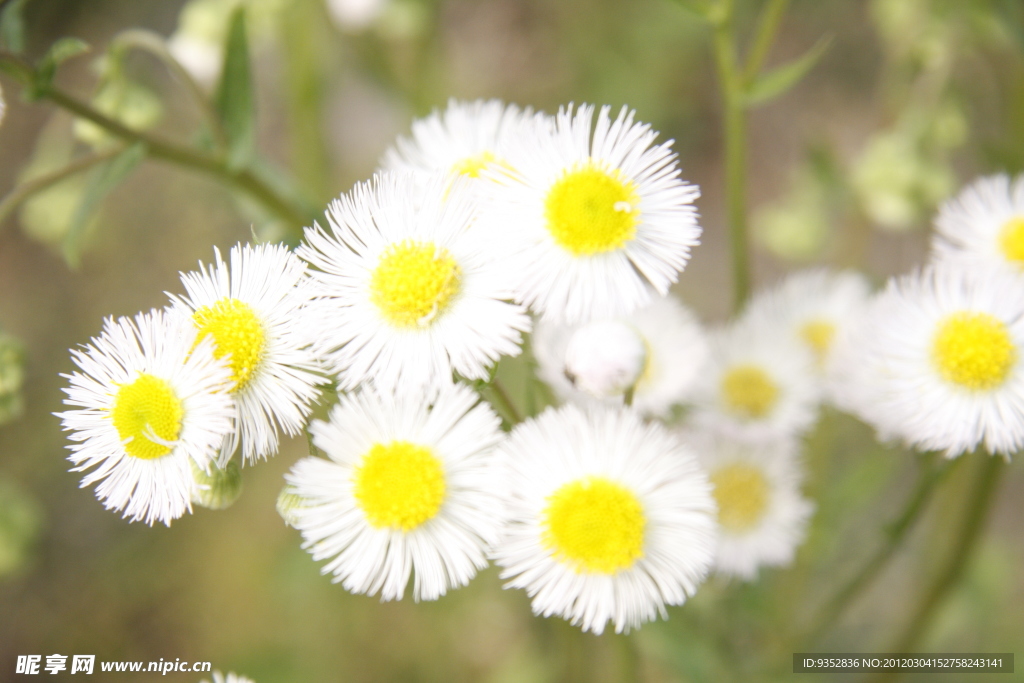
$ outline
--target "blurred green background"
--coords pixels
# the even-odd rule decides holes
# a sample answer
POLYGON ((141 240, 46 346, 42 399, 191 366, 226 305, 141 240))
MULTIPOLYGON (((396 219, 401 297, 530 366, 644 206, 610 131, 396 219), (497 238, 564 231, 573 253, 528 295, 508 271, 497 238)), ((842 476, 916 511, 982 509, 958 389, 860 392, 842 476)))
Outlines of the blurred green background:
MULTIPOLYGON (((382 603, 330 584, 273 509, 285 472, 305 451, 305 441, 288 441, 273 460, 244 470, 244 495, 221 513, 200 509, 168 528, 129 524, 103 508, 69 469, 58 417, 71 349, 99 332, 103 318, 164 306, 181 272, 242 240, 295 238, 297 233, 214 179, 162 162, 146 160, 85 217, 74 217, 90 175, 77 176, 25 204, 0 224, 0 480, 0 681, 13 680, 17 654, 96 654, 98 660, 206 660, 264 683, 350 681, 615 681, 788 680, 801 634, 817 608, 881 541, 883 526, 901 507, 916 479, 916 457, 875 443, 869 428, 831 411, 808 438, 808 492, 819 508, 794 568, 766 571, 752 585, 711 579, 692 601, 629 637, 584 635, 558 620, 534 619, 524 593, 504 591, 494 569, 434 604, 382 603), (68 258, 68 230, 78 221, 80 247, 68 258)), ((569 101, 628 105, 676 145, 685 178, 700 185, 703 240, 675 291, 709 323, 728 316, 730 279, 724 220, 721 114, 708 26, 671 0, 386 0, 378 15, 360 25, 337 21, 324 0, 250 0, 247 11, 257 110, 256 148, 266 170, 292 180, 309 206, 318 207, 371 175, 382 152, 413 120, 455 98, 498 98, 551 112, 569 101)), ((1024 8, 1018 0, 794 0, 767 65, 797 58, 825 35, 832 39, 819 64, 791 91, 750 113, 748 176, 755 249, 755 284, 769 284, 786 271, 813 263, 862 268, 877 283, 918 266, 926 255, 929 221, 936 204, 977 174, 1024 169, 1024 8)), ((166 36, 186 31, 222 43, 231 2, 162 0, 33 0, 26 5, 27 54, 37 58, 60 36, 82 37, 93 50, 62 65, 56 82, 134 126, 154 126, 162 135, 189 143, 203 120, 186 92, 150 54, 131 53, 113 74, 98 63, 107 44, 123 30, 138 26, 166 36)), ((1021 534, 1024 476, 1017 461, 1005 476, 986 534, 964 577, 938 612, 919 649, 926 652, 1024 652, 1024 538, 1021 534)), ((938 494, 894 563, 815 647, 820 651, 871 652, 889 643, 945 552, 969 481, 961 465, 938 494)), ((16 82, 0 73, 7 111, 0 129, 0 195, 104 139, 48 104, 22 102, 16 82)), ((740 36, 746 37, 762 3, 738 0, 740 36)), ((119 681, 150 680, 156 674, 106 674, 119 681)), ((964 674, 928 675, 922 681, 971 680, 964 674)), ((167 681, 193 681, 202 676, 178 673, 167 681)))

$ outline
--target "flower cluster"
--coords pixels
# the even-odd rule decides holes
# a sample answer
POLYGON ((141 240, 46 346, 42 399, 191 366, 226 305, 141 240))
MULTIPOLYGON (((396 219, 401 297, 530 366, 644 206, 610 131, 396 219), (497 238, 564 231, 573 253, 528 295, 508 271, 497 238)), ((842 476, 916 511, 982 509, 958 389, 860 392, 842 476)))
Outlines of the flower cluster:
POLYGON ((171 295, 168 309, 107 322, 100 337, 74 354, 64 422, 73 442, 71 460, 107 506, 134 520, 172 522, 195 503, 224 508, 237 490, 238 462, 250 465, 277 452, 280 434, 308 433, 314 452, 290 468, 277 508, 327 574, 350 591, 400 600, 410 585, 414 599, 433 600, 468 582, 492 560, 510 586, 528 591, 536 614, 561 616, 593 632, 629 630, 687 600, 711 570, 749 581, 762 567, 788 564, 804 536, 814 506, 801 495, 800 442, 826 401, 872 420, 881 432, 954 454, 983 442, 993 453, 1019 449, 1021 416, 1019 348, 1024 339, 1024 292, 1017 266, 1024 259, 1021 184, 986 180, 940 214, 937 264, 872 298, 862 275, 824 270, 803 271, 756 295, 737 319, 709 331, 669 292, 699 240, 694 187, 681 179, 676 156, 632 111, 569 105, 553 116, 496 102, 453 103, 421 121, 384 156, 382 169, 328 206, 326 226, 312 225, 294 254, 279 245, 241 246, 182 278, 185 294, 171 295), (556 405, 524 419, 494 376, 499 359, 520 354, 527 339, 537 375, 524 381, 530 394, 543 382, 556 405), (326 419, 307 422, 323 383, 339 390, 326 419), (483 391, 502 399, 504 419, 480 396, 483 391), (974 275, 979 258, 993 264, 987 276, 974 275))

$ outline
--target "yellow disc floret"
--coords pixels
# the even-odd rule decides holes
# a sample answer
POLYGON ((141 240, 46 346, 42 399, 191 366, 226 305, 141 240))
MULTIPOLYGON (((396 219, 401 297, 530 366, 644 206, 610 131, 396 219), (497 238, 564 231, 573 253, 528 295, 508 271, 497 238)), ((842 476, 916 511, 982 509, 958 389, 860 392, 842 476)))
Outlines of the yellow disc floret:
POLYGON ((824 362, 836 331, 835 325, 825 320, 812 320, 805 323, 799 330, 800 337, 811 350, 819 364, 824 362))
POLYGON ((639 199, 635 184, 617 169, 607 170, 593 161, 577 165, 566 171, 551 187, 547 194, 544 209, 547 228, 556 244, 575 255, 591 255, 618 250, 634 238, 640 220, 639 199))
POLYGON ((945 380, 972 390, 986 390, 995 388, 1005 381, 1017 359, 1017 350, 1005 324, 990 314, 961 311, 946 317, 939 325, 932 344, 932 355, 934 363, 945 380))
POLYGON ((1015 262, 1024 266, 1024 216, 1016 216, 1007 221, 1002 228, 999 234, 999 245, 1003 253, 1007 260, 1015 262))
POLYGON ((764 417, 775 407, 778 397, 779 389, 768 373, 756 365, 736 365, 725 373, 721 382, 721 391, 726 408, 743 419, 756 419, 764 417))
POLYGON ((215 344, 214 355, 219 359, 228 359, 235 385, 233 390, 238 391, 245 387, 259 367, 265 350, 266 340, 264 329, 254 310, 245 302, 232 298, 222 298, 212 305, 198 308, 192 318, 199 331, 197 342, 208 335, 212 336, 215 344))
POLYGON ((646 519, 641 504, 635 495, 623 486, 601 477, 588 477, 564 485, 548 498, 548 505, 543 514, 543 541, 558 560, 571 564, 577 572, 611 574, 631 567, 643 554, 646 519))
POLYGON ((404 441, 395 441, 385 444, 375 443, 365 455, 353 475, 354 496, 370 524, 376 528, 393 528, 408 532, 433 518, 438 512, 445 498, 446 484, 442 463, 430 448, 404 441))
POLYGON ((457 161, 451 169, 458 174, 473 178, 479 178, 483 170, 491 166, 507 166, 507 164, 490 151, 484 151, 480 153, 457 161))
POLYGON ((408 239, 391 245, 385 250, 372 274, 370 284, 370 298, 387 321, 396 327, 405 328, 425 327, 446 309, 460 290, 461 280, 461 269, 448 250, 431 242, 420 242, 408 239))
POLYGON ((751 465, 743 463, 734 463, 721 468, 711 475, 714 496, 718 505, 718 521, 725 530, 732 532, 745 532, 756 526, 763 517, 769 501, 769 485, 762 471, 751 465))
POLYGON ((112 422, 128 454, 141 459, 153 459, 161 457, 171 452, 181 430, 183 413, 182 404, 168 382, 153 375, 142 373, 132 383, 122 384, 116 395, 111 411, 112 422))

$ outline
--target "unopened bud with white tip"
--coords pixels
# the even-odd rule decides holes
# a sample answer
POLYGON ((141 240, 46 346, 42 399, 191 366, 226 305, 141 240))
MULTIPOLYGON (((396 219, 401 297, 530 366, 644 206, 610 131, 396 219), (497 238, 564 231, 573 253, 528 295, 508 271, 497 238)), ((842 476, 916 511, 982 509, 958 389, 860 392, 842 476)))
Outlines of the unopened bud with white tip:
POLYGON ((647 348, 643 339, 634 327, 624 322, 616 320, 602 320, 585 324, 574 332, 568 343, 565 358, 565 376, 580 390, 597 397, 604 398, 621 395, 634 386, 642 375, 646 364, 647 348))

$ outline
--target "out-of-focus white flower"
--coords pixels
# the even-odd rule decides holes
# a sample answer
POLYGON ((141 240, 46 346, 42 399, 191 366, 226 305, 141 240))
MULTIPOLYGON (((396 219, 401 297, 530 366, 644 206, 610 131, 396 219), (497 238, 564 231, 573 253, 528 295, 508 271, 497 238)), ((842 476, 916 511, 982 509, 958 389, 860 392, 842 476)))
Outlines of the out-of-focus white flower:
POLYGON ((208 89, 212 89, 220 74, 223 60, 222 45, 195 35, 178 31, 169 38, 167 46, 172 55, 199 84, 208 89))
POLYGON ((1009 176, 1001 174, 981 178, 965 188, 958 195, 941 206, 935 221, 936 232, 932 244, 934 258, 938 261, 958 263, 982 272, 992 268, 1008 268, 1016 272, 1024 272, 1024 174, 1011 181, 1009 176))
MULTIPOLYGON (((231 672, 224 674, 218 671, 214 671, 212 674, 213 683, 254 683, 251 679, 231 672)), ((205 679, 199 683, 210 683, 210 680, 205 679)))
POLYGON ((783 566, 792 562, 796 549, 803 540, 813 507, 800 493, 800 485, 803 478, 797 456, 797 442, 793 439, 767 440, 755 443, 737 441, 709 432, 683 434, 683 438, 692 445, 709 476, 717 506, 720 531, 715 564, 717 572, 749 580, 754 579, 760 566, 783 566))
POLYGON ((548 117, 496 100, 465 102, 451 99, 443 112, 435 112, 424 118, 412 122, 412 138, 400 137, 392 148, 387 150, 382 160, 382 166, 390 170, 411 170, 426 174, 452 172, 472 178, 486 178, 485 170, 510 170, 507 160, 510 151, 538 126, 550 125, 548 117))
POLYGON ((493 554, 509 587, 526 589, 536 615, 559 615, 599 635, 610 620, 619 633, 666 614, 664 606, 682 604, 704 579, 712 561, 716 539, 715 508, 708 481, 691 450, 658 423, 647 423, 632 409, 598 407, 588 410, 571 405, 546 411, 516 427, 499 451, 503 468, 503 496, 509 520, 493 554))
POLYGON ((621 395, 636 384, 645 368, 647 352, 644 341, 635 328, 619 320, 601 320, 585 324, 576 330, 569 338, 565 356, 565 375, 574 386, 591 395, 600 398, 621 395))
MULTIPOLYGON (((649 305, 614 321, 638 337, 643 346, 643 364, 635 381, 633 405, 641 413, 660 416, 667 415, 672 405, 682 402, 688 395, 707 358, 708 348, 704 331, 694 315, 674 297, 660 297, 649 305)), ((539 365, 538 374, 563 401, 590 402, 591 396, 572 384, 566 376, 567 370, 572 373, 567 357, 569 342, 574 335, 585 335, 581 330, 590 326, 571 326, 539 321, 532 339, 532 348, 539 365)), ((609 404, 621 403, 621 391, 605 401, 609 404)), ((596 334, 587 343, 603 345, 603 338, 596 334)))
POLYGON ((723 431, 732 438, 752 440, 792 437, 809 428, 816 419, 820 386, 814 374, 812 354, 801 344, 770 321, 750 319, 738 321, 709 335, 710 360, 699 374, 692 397, 694 405, 690 418, 695 425, 723 431))
POLYGON ((356 32, 364 30, 372 24, 381 14, 387 5, 389 0, 327 0, 327 8, 332 19, 339 28, 347 31, 356 32))

